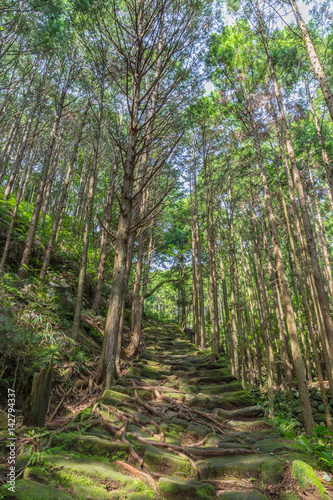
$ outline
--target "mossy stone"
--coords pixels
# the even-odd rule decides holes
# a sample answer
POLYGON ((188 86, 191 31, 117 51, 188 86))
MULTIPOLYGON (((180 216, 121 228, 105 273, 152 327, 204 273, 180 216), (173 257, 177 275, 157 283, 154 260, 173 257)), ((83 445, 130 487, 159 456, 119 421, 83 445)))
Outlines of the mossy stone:
POLYGON ((227 384, 223 384, 205 385, 204 390, 205 393, 210 394, 215 394, 217 395, 225 393, 242 391, 243 389, 242 385, 238 382, 232 382, 227 384))
POLYGON ((325 490, 322 484, 316 475, 312 467, 306 463, 300 460, 292 461, 291 472, 293 478, 297 479, 298 483, 301 488, 305 490, 310 488, 315 490, 319 499, 325 500, 329 498, 326 494, 325 490))
POLYGON ((300 443, 298 443, 291 441, 273 438, 267 438, 269 439, 264 439, 256 442, 255 449, 259 449, 262 453, 274 453, 278 454, 280 453, 291 452, 302 453, 306 454, 307 451, 305 446, 300 443))
POLYGON ((321 413, 316 413, 315 412, 314 417, 315 422, 319 423, 322 422, 326 422, 326 415, 321 413))
POLYGON ((280 492, 279 496, 279 500, 298 500, 299 498, 299 497, 296 493, 292 492, 280 492))
POLYGON ((109 500, 109 494, 104 485, 96 485, 91 478, 83 475, 66 474, 66 473, 61 471, 56 474, 60 483, 69 488, 75 500, 109 500))
POLYGON ((40 466, 31 466, 26 468, 24 472, 23 479, 31 480, 33 481, 37 481, 38 483, 49 484, 52 482, 52 474, 40 466))
POLYGON ((221 406, 217 406, 226 409, 231 409, 236 407, 247 406, 254 406, 255 402, 254 398, 244 390, 232 393, 225 393, 221 398, 221 403, 220 401, 221 406))
POLYGON ((129 447, 125 444, 117 441, 113 441, 99 438, 100 437, 89 435, 82 435, 74 433, 69 434, 60 434, 54 438, 54 445, 59 446, 63 449, 68 451, 75 450, 80 453, 90 455, 88 456, 102 457, 106 457, 110 459, 114 456, 120 453, 126 455, 129 447))
POLYGON ((163 499, 170 500, 216 500, 216 492, 212 485, 200 482, 192 479, 188 480, 182 480, 175 477, 163 478, 165 477, 159 479, 158 484, 158 493, 163 499))
POLYGON ((15 492, 9 491, 7 485, 2 486, 0 489, 0 497, 6 498, 6 500, 72 500, 72 496, 67 492, 58 489, 52 486, 47 485, 43 484, 33 481, 24 479, 16 480, 15 492))
POLYGON ((135 400, 134 398, 126 394, 117 391, 111 390, 105 390, 103 394, 99 400, 100 403, 108 404, 112 404, 116 401, 127 403, 131 403, 136 401, 135 400))
POLYGON ((278 484, 282 479, 284 474, 283 469, 284 460, 281 460, 275 457, 258 455, 254 454, 252 455, 239 455, 223 457, 214 457, 196 462, 197 467, 201 478, 210 478, 214 479, 218 478, 222 478, 230 475, 241 478, 247 478, 251 476, 259 476, 265 484, 278 484))
POLYGON ((232 491, 223 493, 219 498, 225 500, 268 500, 268 497, 257 490, 253 490, 249 491, 232 491))
POLYGON ((190 423, 188 426, 187 431, 188 432, 194 433, 203 438, 207 436, 210 432, 211 434, 211 430, 209 427, 202 424, 194 424, 190 423))
POLYGON ((166 450, 149 445, 145 445, 145 454, 144 456, 145 462, 154 472, 158 472, 162 473, 166 475, 174 475, 182 477, 186 477, 190 476, 192 472, 192 468, 190 462, 187 460, 166 450))

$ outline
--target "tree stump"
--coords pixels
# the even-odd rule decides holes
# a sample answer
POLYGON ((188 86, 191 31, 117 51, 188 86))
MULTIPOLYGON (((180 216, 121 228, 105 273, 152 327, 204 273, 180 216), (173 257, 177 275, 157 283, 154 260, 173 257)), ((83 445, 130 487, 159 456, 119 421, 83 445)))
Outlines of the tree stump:
POLYGON ((32 385, 31 394, 27 402, 23 424, 29 426, 44 427, 47 413, 52 378, 53 360, 51 356, 49 367, 47 368, 42 368, 40 372, 34 374, 32 385))

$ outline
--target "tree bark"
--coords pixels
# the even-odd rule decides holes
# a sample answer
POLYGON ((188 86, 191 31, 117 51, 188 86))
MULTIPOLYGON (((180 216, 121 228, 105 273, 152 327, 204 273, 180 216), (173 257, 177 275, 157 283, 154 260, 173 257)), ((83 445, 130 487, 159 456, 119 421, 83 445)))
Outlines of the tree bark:
POLYGON ((311 432, 315 427, 310 403, 309 392, 305 374, 305 371, 299 344, 297 329, 292 302, 290 291, 286 277, 276 224, 275 215, 274 213, 262 156, 261 148, 252 111, 250 108, 249 115, 260 172, 260 176, 264 192, 264 199, 272 236, 273 249, 280 286, 285 310, 288 331, 290 339, 292 353, 295 371, 299 392, 304 425, 306 433, 311 432))
POLYGON ((295 154, 290 133, 285 115, 281 94, 276 75, 268 44, 266 33, 258 12, 258 21, 260 33, 264 44, 266 55, 268 60, 276 98, 279 110, 281 123, 285 138, 289 158, 292 168, 294 184, 296 188, 297 194, 302 216, 302 220, 307 242, 308 249, 311 261, 313 274, 325 327, 326 332, 330 347, 331 352, 333 355, 333 323, 330 311, 328 300, 324 286, 323 280, 319 263, 318 254, 313 231, 307 208, 306 200, 298 168, 295 154))
POLYGON ((330 114, 332 121, 333 119, 333 95, 330 89, 327 78, 319 57, 310 36, 306 25, 300 13, 295 0, 288 0, 292 8, 298 25, 300 29, 311 64, 314 72, 317 78, 323 94, 323 96, 330 114))

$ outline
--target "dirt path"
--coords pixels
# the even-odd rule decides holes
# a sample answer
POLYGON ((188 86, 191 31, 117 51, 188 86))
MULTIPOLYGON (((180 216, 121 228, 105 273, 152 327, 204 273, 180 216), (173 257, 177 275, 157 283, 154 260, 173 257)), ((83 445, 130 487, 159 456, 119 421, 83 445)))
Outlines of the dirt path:
MULTIPOLYGON (((264 418, 264 412, 231 374, 227 360, 215 362, 209 352, 201 353, 184 338, 177 327, 154 322, 145 331, 147 347, 123 378, 91 408, 80 413, 67 431, 45 436, 44 449, 38 460, 25 469, 23 479, 17 480, 16 493, 5 497, 25 500, 114 499, 138 500, 143 499, 207 500, 214 499, 266 499, 329 498, 322 489, 307 481, 312 472, 303 461, 317 469, 319 465, 316 459, 308 455, 302 445, 286 439, 264 418), (298 477, 304 476, 303 483, 291 477, 291 468, 298 477)), ((19 459, 23 464, 28 458, 23 456, 19 459)))

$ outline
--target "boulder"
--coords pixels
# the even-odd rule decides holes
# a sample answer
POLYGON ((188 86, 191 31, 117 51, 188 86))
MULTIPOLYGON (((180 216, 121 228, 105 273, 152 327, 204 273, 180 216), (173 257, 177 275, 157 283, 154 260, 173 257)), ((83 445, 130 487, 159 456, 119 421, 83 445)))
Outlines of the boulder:
POLYGON ((164 499, 176 500, 180 499, 185 500, 216 500, 216 492, 212 485, 191 479, 187 480, 183 480, 176 477, 171 477, 167 478, 163 477, 158 480, 158 494, 164 499))
POLYGON ((304 491, 308 490, 312 498, 317 498, 321 500, 327 500, 329 499, 322 484, 316 475, 312 467, 306 463, 300 460, 292 461, 291 472, 293 478, 297 479, 299 485, 304 491))
POLYGON ((59 281, 55 282, 56 281, 52 281, 47 284, 47 290, 46 294, 49 299, 54 299, 56 296, 60 305, 66 312, 73 313, 75 309, 75 299, 72 294, 71 287, 65 283, 59 281))

